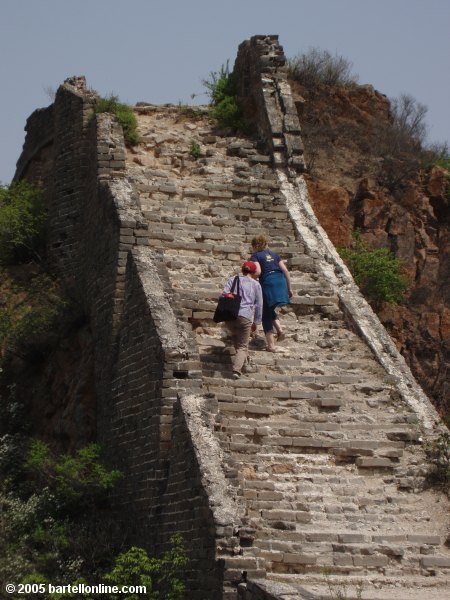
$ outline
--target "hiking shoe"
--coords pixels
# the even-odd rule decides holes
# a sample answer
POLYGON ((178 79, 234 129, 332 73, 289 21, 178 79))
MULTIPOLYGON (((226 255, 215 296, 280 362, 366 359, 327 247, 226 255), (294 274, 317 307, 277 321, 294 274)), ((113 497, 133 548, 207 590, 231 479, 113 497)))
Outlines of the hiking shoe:
POLYGON ((233 371, 232 378, 235 380, 239 379, 241 377, 241 373, 236 371, 233 371))

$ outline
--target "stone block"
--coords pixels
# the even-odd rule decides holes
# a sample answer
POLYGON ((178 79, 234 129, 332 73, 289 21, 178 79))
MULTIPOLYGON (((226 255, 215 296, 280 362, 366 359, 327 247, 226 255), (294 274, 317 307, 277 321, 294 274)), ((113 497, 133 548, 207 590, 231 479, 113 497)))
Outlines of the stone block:
POLYGON ((408 541, 418 544, 441 545, 441 540, 440 536, 434 535, 411 534, 407 536, 408 541))
POLYGON ((356 465, 361 468, 392 468, 393 466, 392 462, 388 458, 368 457, 369 458, 361 457, 356 458, 356 465))
POLYGON ((315 565, 317 562, 317 556, 310 554, 293 554, 285 553, 283 556, 283 563, 287 564, 298 565, 315 565))
POLYGON ((284 128, 287 133, 292 134, 300 134, 301 130, 300 123, 297 115, 293 114, 285 114, 284 117, 284 128))
POLYGON ((430 555, 431 556, 426 556, 421 559, 421 563, 424 568, 450 568, 450 557, 446 556, 430 555))
POLYGON ((333 409, 340 409, 343 404, 342 400, 340 400, 336 398, 318 398, 317 403, 320 407, 324 408, 333 409))
POLYGON ((357 555, 353 557, 353 561, 355 566, 369 567, 383 567, 387 565, 389 561, 388 557, 384 555, 363 555, 359 556, 357 555))
POLYGON ((343 534, 338 534, 338 541, 343 544, 359 544, 364 543, 368 541, 365 535, 361 534, 350 533, 347 533, 343 534))
POLYGON ((342 552, 338 553, 333 554, 333 564, 337 566, 353 566, 353 556, 354 555, 342 552))
POLYGON ((296 521, 296 515, 297 515, 296 511, 280 510, 266 510, 261 512, 264 519, 271 520, 294 521, 296 521))

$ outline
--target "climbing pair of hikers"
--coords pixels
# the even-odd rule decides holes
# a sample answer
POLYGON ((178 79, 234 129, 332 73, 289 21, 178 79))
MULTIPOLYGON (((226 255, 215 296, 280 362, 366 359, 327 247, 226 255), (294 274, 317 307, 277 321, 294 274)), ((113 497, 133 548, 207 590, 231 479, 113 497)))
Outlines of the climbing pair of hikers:
MULTIPOLYGON (((292 295, 290 275, 285 263, 278 254, 268 248, 268 240, 266 236, 261 234, 252 239, 252 255, 241 267, 241 275, 230 277, 225 284, 222 295, 222 301, 234 303, 234 311, 233 318, 227 318, 225 322, 231 334, 236 353, 233 360, 233 378, 238 379, 247 360, 249 343, 251 334, 255 334, 258 325, 262 322, 266 340, 266 350, 270 352, 277 352, 275 341, 275 331, 279 342, 285 338, 284 332, 275 310, 279 306, 289 304, 289 299, 292 295), (240 301, 236 308, 235 297, 240 297, 240 301)), ((217 316, 217 319, 225 320, 217 316)))

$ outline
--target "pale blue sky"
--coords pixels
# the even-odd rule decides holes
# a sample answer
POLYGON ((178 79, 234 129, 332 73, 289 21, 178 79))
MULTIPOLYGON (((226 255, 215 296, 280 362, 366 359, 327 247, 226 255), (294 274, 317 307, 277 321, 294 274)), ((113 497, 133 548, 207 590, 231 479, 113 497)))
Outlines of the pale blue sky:
MULTIPOLYGON (((228 60, 233 64, 239 43, 255 34, 278 34, 287 56, 291 57, 313 46, 335 52, 351 60, 361 83, 370 83, 381 92, 391 97, 408 92, 428 107, 427 120, 431 141, 450 141, 450 0, 220 0, 0 0, 0 182, 7 183, 11 180, 23 143, 25 121, 32 111, 51 103, 46 89, 55 89, 70 75, 85 75, 89 85, 103 95, 113 92, 126 102, 148 101, 155 103, 191 102, 190 94, 203 92, 201 81, 228 60)), ((206 96, 199 96, 195 102, 206 102, 206 96)))

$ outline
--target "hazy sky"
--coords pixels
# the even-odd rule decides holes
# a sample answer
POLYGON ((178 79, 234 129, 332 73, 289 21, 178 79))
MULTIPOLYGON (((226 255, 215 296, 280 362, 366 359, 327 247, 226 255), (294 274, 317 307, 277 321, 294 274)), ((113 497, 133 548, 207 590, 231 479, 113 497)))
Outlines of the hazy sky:
MULTIPOLYGON (((287 56, 291 57, 314 46, 342 55, 351 61, 361 83, 369 83, 391 98, 407 92, 428 107, 429 141, 450 141, 450 0, 163 0, 0 0, 0 182, 7 183, 12 179, 24 139, 24 128, 27 117, 36 109, 51 104, 49 90, 54 90, 70 75, 85 75, 89 86, 103 95, 113 92, 126 102, 148 101, 155 103, 192 103, 191 94, 204 92, 201 80, 230 59, 230 66, 234 63, 239 43, 255 34, 278 34, 287 56)), ((206 103, 206 96, 200 96, 194 101, 206 103)))

